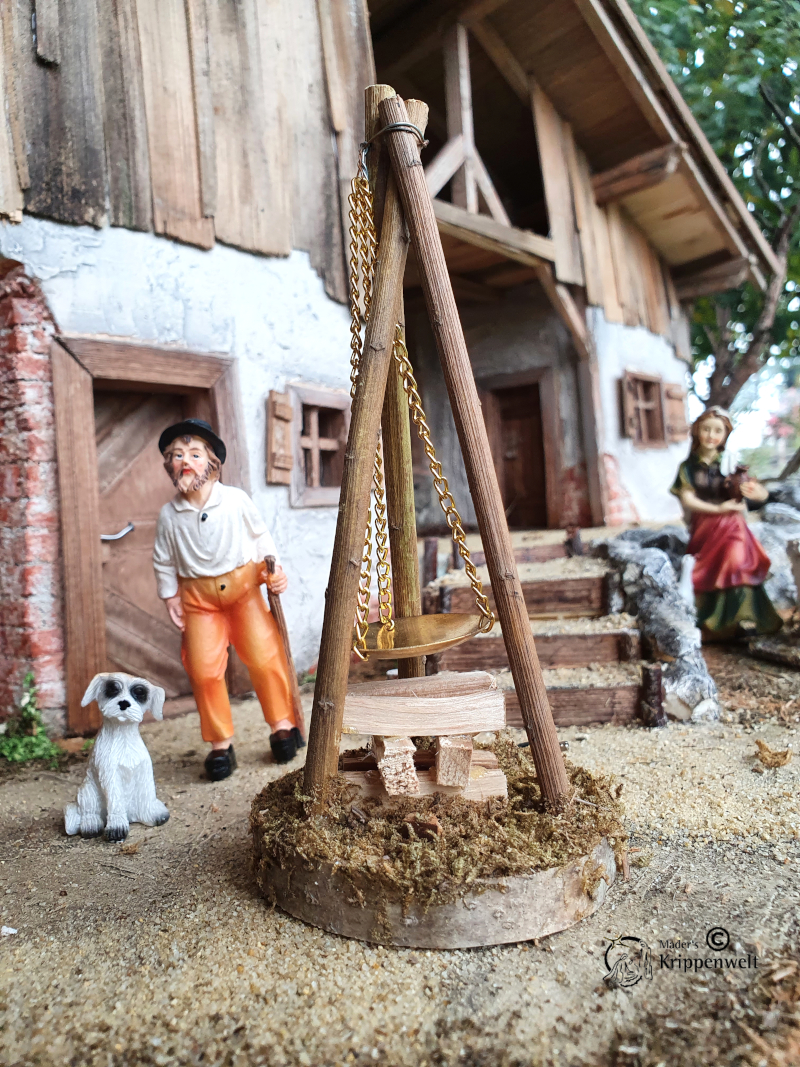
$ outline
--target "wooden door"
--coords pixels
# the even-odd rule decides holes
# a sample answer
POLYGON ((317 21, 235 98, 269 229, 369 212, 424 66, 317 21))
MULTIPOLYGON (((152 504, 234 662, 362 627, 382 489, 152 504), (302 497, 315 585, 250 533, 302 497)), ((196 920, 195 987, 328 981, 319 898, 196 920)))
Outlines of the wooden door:
POLYGON ((502 470, 501 491, 509 527, 519 529, 547 528, 547 509, 543 428, 539 384, 535 383, 492 391, 493 400, 495 431, 493 435, 496 466, 502 470))
POLYGON ((94 390, 94 406, 100 504, 100 530, 103 535, 118 535, 132 524, 134 529, 115 540, 102 543, 102 563, 108 669, 140 675, 164 688, 168 698, 190 693, 190 685, 180 659, 181 635, 171 622, 157 593, 152 561, 157 517, 162 506, 174 496, 175 490, 165 471, 157 443, 163 428, 184 418, 184 398, 174 394, 94 390))

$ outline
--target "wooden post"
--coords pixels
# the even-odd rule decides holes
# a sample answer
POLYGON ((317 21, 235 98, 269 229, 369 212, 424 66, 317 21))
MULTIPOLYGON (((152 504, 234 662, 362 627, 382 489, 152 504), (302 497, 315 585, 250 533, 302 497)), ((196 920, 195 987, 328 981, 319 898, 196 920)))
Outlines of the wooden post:
POLYGON ((382 407, 392 356, 392 343, 408 248, 408 237, 394 181, 388 182, 385 200, 380 253, 377 264, 374 291, 354 400, 344 461, 338 519, 327 593, 304 781, 306 792, 321 800, 327 779, 336 773, 362 556, 382 407))
MULTIPOLYGON (((408 402, 397 367, 393 359, 388 376, 381 421, 387 510, 391 554, 393 610, 396 618, 419 616, 422 612, 411 447, 411 432, 408 402)), ((371 186, 374 192, 376 228, 380 239, 387 185, 391 169, 387 152, 383 151, 380 139, 373 143, 368 159, 371 186)), ((388 86, 377 85, 368 87, 365 92, 365 120, 367 140, 371 138, 380 130, 379 101, 395 94, 388 86)), ((424 659, 419 657, 398 660, 398 678, 424 677, 424 659)), ((411 120, 424 131, 427 117, 427 106, 411 99, 405 103, 411 120)), ((398 305, 396 322, 404 325, 402 295, 398 305)))
MULTIPOLYGON (((413 133, 397 130, 386 134, 393 169, 420 272, 431 325, 435 336, 462 451, 508 657, 544 800, 555 809, 561 807, 570 788, 529 624, 484 421, 432 205, 421 164, 417 138, 413 133)), ((404 103, 396 97, 381 102, 379 111, 384 124, 408 121, 404 103)))

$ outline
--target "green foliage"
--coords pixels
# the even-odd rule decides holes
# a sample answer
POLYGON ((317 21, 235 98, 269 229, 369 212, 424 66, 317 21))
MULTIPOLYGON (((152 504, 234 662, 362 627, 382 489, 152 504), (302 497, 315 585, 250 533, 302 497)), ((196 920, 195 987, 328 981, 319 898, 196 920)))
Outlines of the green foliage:
MULTIPOLYGON (((800 97, 798 93, 798 65, 800 61, 800 0, 630 0, 630 4, 770 244, 783 216, 795 204, 800 193, 800 97), (788 131, 762 97, 762 85, 792 122, 788 131)), ((763 298, 760 292, 747 284, 734 291, 697 300, 693 329, 695 365, 714 353, 708 332, 716 329, 716 304, 725 311, 739 339, 733 346, 743 352, 761 310, 763 298)), ((800 251, 800 227, 791 240, 787 280, 774 325, 770 355, 779 362, 800 360, 800 251)))
POLYGON ((10 762, 26 762, 32 760, 48 760, 52 766, 58 764, 64 757, 63 751, 49 739, 46 733, 38 704, 33 672, 28 672, 23 682, 23 691, 18 714, 7 722, 5 731, 0 737, 0 756, 10 762))

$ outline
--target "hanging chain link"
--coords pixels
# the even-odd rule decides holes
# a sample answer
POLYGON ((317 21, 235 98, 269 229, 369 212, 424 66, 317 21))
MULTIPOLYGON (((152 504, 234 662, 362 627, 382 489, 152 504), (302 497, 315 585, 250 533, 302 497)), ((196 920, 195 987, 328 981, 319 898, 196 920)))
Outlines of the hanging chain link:
MULTIPOLYGON (((349 255, 350 277, 351 341, 351 398, 355 395, 362 354, 362 325, 367 322, 371 306, 372 288, 377 256, 377 239, 373 218, 373 201, 363 153, 359 173, 353 178, 348 199, 350 234, 349 255), (360 287, 360 281, 363 288, 363 315, 360 287)), ((382 480, 382 466, 379 448, 375 461, 373 481, 375 487, 376 525, 376 539, 378 546, 378 558, 379 598, 382 623, 386 610, 391 621, 391 596, 388 590, 389 567, 386 549, 386 511, 382 480)), ((358 591, 353 650, 360 659, 365 660, 366 639, 370 604, 372 549, 372 511, 370 502, 368 512, 358 591)))
POLYGON ((378 592, 380 623, 391 631, 395 628, 392 613, 391 569, 389 559, 387 515, 382 456, 382 445, 379 443, 375 459, 374 481, 375 511, 376 571, 378 585, 378 592))
POLYGON ((436 492, 448 526, 460 554, 482 618, 480 630, 485 633, 492 629, 495 619, 487 598, 466 544, 466 537, 461 518, 449 489, 448 481, 443 474, 441 463, 437 459, 417 385, 404 340, 402 327, 397 323, 393 347, 393 355, 401 376, 403 387, 408 399, 411 416, 424 447, 436 492))
MULTIPOLYGON (((363 156, 360 171, 352 181, 349 197, 350 242, 349 246, 351 328, 351 398, 355 395, 362 355, 362 327, 369 319, 378 245, 374 223, 372 195, 363 156)), ((393 352, 408 400, 412 419, 423 443, 441 507, 462 559, 482 617, 480 628, 483 633, 491 630, 495 620, 467 547, 463 525, 435 451, 399 323, 395 330, 393 352)), ((376 565, 380 624, 390 629, 394 628, 387 529, 387 517, 381 445, 379 441, 374 463, 372 488, 375 500, 375 535, 377 555, 376 565)), ((372 545, 372 509, 370 501, 360 570, 353 650, 361 660, 365 660, 371 585, 372 545)))
POLYGON ((368 318, 371 304, 372 286, 377 255, 377 239, 373 218, 373 199, 365 169, 363 166, 361 172, 351 181, 351 190, 348 198, 350 234, 349 256, 350 276, 351 342, 351 397, 354 397, 362 352, 361 328, 368 318), (361 304, 360 280, 363 287, 363 315, 361 304))

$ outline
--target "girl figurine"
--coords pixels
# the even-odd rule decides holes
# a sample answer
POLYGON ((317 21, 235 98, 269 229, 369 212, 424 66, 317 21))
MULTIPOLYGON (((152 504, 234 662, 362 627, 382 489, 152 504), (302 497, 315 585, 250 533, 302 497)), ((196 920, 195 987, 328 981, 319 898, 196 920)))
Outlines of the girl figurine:
POLYGON ((710 407, 694 422, 691 429, 692 444, 689 456, 681 465, 671 491, 680 499, 691 535, 687 553, 695 558, 693 581, 698 624, 706 640, 724 640, 745 633, 773 633, 781 628, 782 622, 763 587, 770 565, 769 558, 748 527, 745 517, 748 508, 757 509, 767 501, 769 494, 765 487, 753 478, 725 478, 720 469, 722 453, 733 427, 727 412, 718 407, 710 407))

